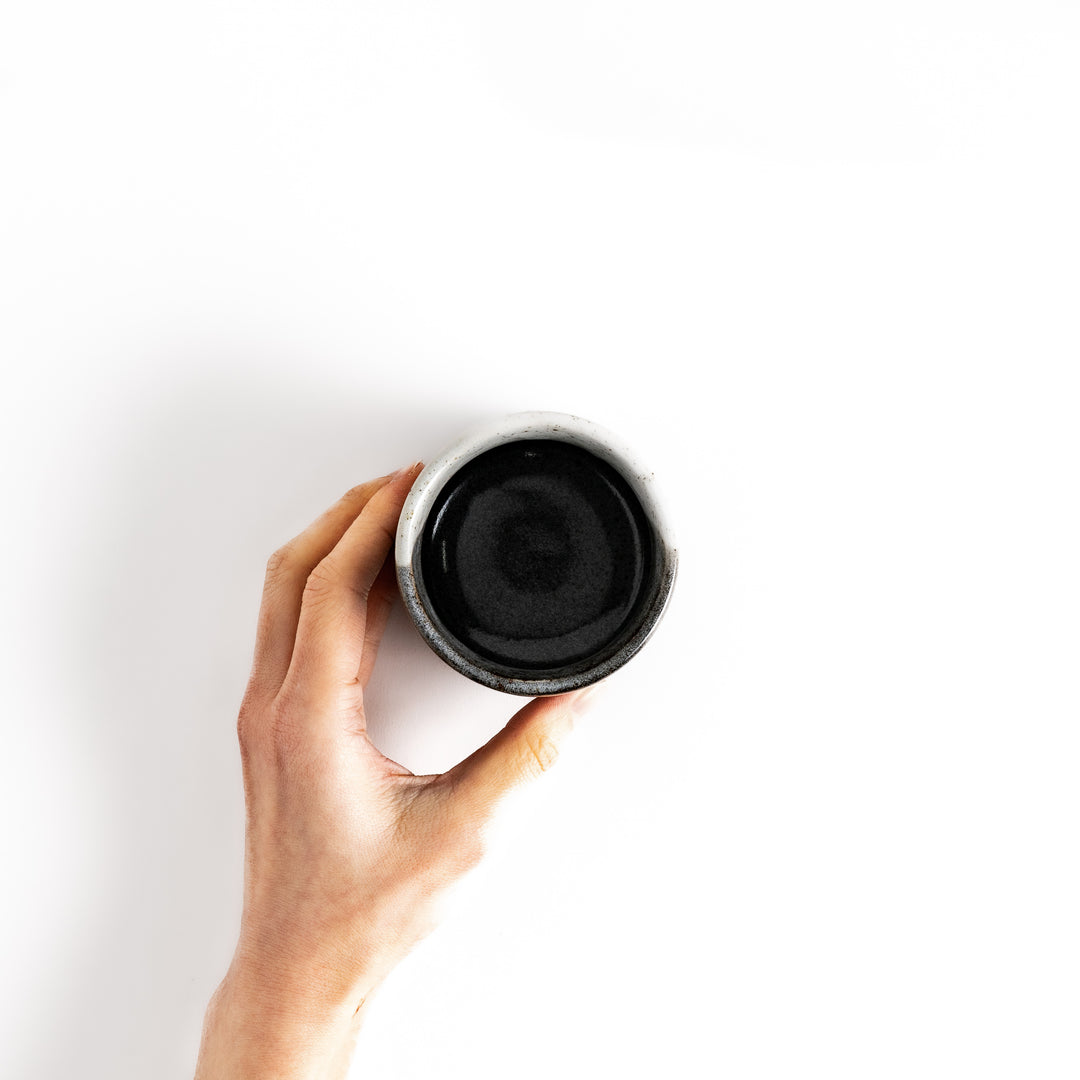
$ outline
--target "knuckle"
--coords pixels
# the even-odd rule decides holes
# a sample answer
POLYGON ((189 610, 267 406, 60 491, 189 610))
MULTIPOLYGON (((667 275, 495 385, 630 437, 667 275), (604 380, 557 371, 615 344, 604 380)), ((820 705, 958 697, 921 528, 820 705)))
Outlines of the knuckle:
POLYGON ((303 755, 304 738, 303 725, 298 725, 293 718, 296 711, 280 700, 250 704, 245 700, 238 713, 236 728, 241 757, 245 765, 257 762, 270 766, 280 772, 289 772, 303 755))
POLYGON ((240 706, 236 723, 236 733, 242 756, 247 758, 260 743, 262 727, 259 716, 254 706, 246 699, 240 706))
POLYGON ((287 569, 291 565, 294 553, 294 545, 291 541, 276 550, 269 556, 266 566, 266 575, 268 579, 274 579, 280 577, 287 569))
POLYGON ((523 752, 525 759, 526 767, 535 773, 539 774, 548 771, 557 761, 559 754, 559 749, 553 740, 544 732, 525 734, 523 752))
POLYGON ((366 602, 370 593, 371 585, 362 581, 350 579, 329 559, 323 559, 308 575, 304 589, 304 600, 310 603, 320 603, 332 596, 341 597, 351 593, 362 602, 366 602))
POLYGON ((324 559, 314 567, 308 575, 305 582, 304 591, 305 598, 320 599, 337 590, 340 585, 340 576, 324 559))

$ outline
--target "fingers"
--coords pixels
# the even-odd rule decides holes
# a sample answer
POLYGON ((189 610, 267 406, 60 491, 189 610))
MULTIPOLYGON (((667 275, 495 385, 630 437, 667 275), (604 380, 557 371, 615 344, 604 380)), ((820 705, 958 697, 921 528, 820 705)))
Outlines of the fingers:
POLYGON ((253 690, 273 696, 282 684, 291 660, 305 585, 311 572, 331 551, 374 494, 390 480, 389 475, 355 486, 300 534, 274 553, 269 559, 257 627, 252 682, 253 690))
MULTIPOLYGON (((358 684, 365 647, 369 599, 380 571, 391 550, 402 506, 421 466, 421 462, 395 476, 374 493, 331 551, 310 571, 303 591, 292 656, 284 686, 301 684, 314 693, 330 693, 358 684)), ((380 620, 385 621, 386 611, 379 611, 373 629, 381 634, 380 620)))
POLYGON ((393 605, 398 595, 398 587, 395 561, 392 550, 386 558, 369 595, 363 650, 359 670, 356 677, 362 688, 366 688, 371 676, 379 648, 393 605))
POLYGON ((458 811, 466 817, 479 821, 487 819, 504 796, 516 787, 540 776, 556 762, 562 745, 572 729, 575 717, 583 713, 594 686, 566 694, 535 698, 516 713, 504 728, 483 746, 450 770, 446 775, 453 791, 452 798, 458 811))

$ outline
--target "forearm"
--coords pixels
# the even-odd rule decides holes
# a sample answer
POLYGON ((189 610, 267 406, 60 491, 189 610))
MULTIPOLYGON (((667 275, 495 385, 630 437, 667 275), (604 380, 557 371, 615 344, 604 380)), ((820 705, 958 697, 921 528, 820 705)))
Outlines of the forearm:
POLYGON ((215 992, 206 1011, 195 1080, 344 1080, 365 1012, 364 1001, 358 1005, 355 999, 330 1000, 315 994, 261 986, 254 974, 232 968, 215 992))

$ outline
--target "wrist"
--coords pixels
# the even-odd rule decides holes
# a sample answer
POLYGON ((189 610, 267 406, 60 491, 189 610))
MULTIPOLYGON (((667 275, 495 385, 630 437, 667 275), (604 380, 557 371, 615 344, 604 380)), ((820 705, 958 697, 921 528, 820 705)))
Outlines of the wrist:
POLYGON ((295 983, 248 968, 235 961, 213 996, 206 1012, 195 1080, 321 1080, 351 1047, 363 1019, 364 997, 334 995, 318 985, 295 983))

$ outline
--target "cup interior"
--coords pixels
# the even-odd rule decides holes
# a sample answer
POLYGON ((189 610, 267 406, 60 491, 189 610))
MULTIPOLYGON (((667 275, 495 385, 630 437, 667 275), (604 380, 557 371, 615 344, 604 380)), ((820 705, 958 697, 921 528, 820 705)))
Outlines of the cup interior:
POLYGON ((399 582, 407 608, 427 642, 444 660, 474 680, 502 691, 532 695, 563 692, 598 681, 629 660, 646 640, 662 614, 675 577, 675 551, 656 498, 654 481, 610 435, 591 422, 565 414, 521 413, 465 436, 431 462, 417 479, 402 512, 395 549, 399 582))

